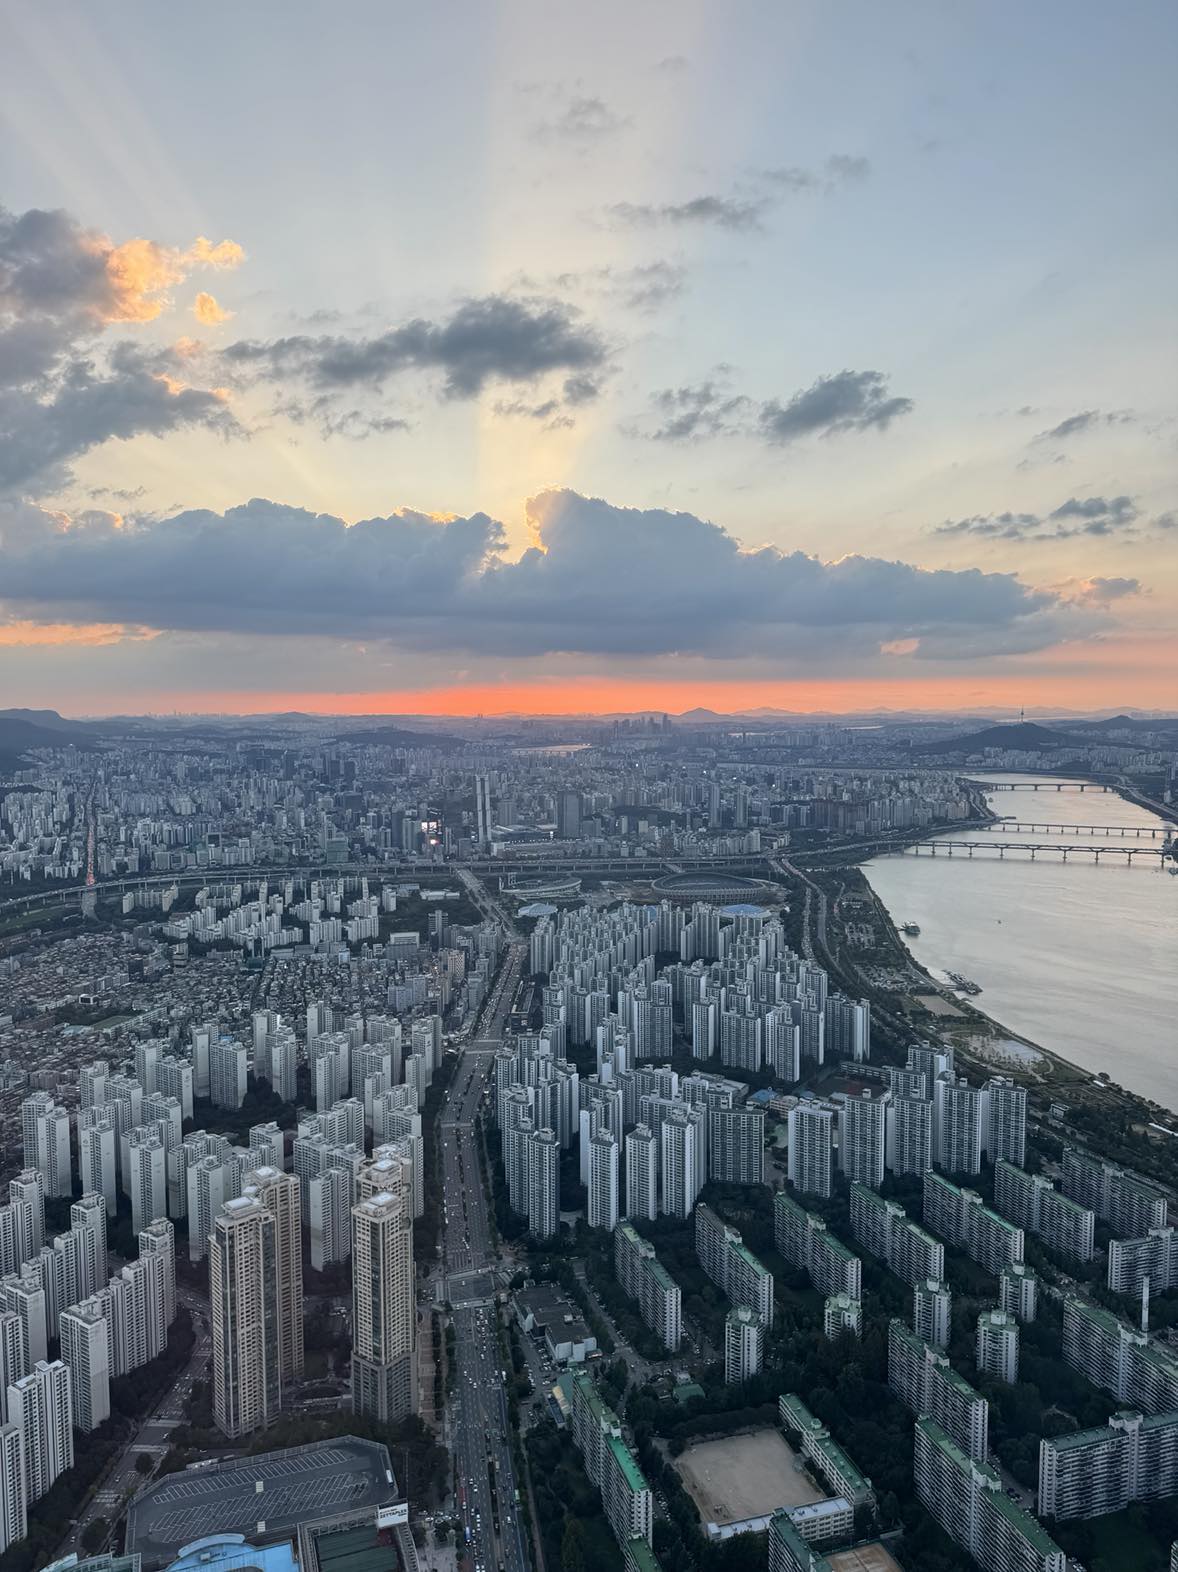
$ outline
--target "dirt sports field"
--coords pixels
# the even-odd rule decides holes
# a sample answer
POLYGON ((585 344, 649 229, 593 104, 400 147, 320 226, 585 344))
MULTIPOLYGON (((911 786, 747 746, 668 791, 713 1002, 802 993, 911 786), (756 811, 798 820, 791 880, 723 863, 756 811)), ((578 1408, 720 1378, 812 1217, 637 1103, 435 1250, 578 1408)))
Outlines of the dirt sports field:
POLYGON ((903 1572, 899 1565, 882 1544, 868 1544, 852 1549, 826 1553, 832 1572, 903 1572))
MULTIPOLYGON (((781 1507, 803 1505, 824 1499, 822 1492, 795 1465, 796 1455, 776 1430, 766 1430, 700 1443, 686 1449, 675 1461, 685 1486, 698 1508, 703 1521, 723 1525, 769 1514, 781 1507)), ((875 1568, 865 1568, 863 1572, 875 1572, 875 1568)), ((846 1572, 859 1572, 851 1566, 846 1572)))

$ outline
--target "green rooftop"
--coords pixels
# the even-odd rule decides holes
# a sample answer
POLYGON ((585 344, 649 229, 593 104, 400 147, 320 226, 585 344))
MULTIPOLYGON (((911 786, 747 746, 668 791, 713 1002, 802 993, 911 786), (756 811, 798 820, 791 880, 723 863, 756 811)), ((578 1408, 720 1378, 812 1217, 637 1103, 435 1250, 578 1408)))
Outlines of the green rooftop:
POLYGON ((647 1490, 648 1486, 640 1467, 625 1443, 619 1436, 612 1435, 607 1438, 607 1445, 631 1492, 636 1494, 647 1490))
POLYGON ((378 1530, 373 1522, 333 1532, 327 1531, 316 1534, 316 1552, 321 1572, 397 1572, 400 1563, 396 1547, 391 1543, 381 1543, 378 1530))
POLYGON ((625 1564, 629 1572, 662 1572, 659 1560, 646 1540, 640 1536, 635 1536, 626 1541, 624 1548, 625 1564))

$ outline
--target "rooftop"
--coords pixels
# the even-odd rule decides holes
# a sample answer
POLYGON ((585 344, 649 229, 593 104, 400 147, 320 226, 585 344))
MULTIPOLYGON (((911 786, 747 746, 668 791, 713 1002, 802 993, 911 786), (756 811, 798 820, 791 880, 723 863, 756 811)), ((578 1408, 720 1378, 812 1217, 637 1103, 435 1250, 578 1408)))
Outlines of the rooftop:
POLYGON ((291 1541, 302 1524, 395 1502, 399 1493, 386 1446, 354 1437, 342 1437, 287 1450, 208 1464, 198 1464, 145 1485, 132 1500, 127 1517, 126 1549, 141 1552, 144 1572, 158 1572, 185 1547, 211 1535, 240 1534, 265 1545, 291 1541))

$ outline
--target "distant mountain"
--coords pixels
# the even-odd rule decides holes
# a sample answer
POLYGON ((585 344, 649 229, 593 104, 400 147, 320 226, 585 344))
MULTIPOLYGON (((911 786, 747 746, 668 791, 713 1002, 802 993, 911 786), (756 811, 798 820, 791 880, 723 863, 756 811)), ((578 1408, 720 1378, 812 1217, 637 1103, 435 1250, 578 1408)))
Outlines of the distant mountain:
POLYGON ((961 736, 945 738, 935 742, 914 744, 914 750, 926 754, 980 753, 990 748, 1009 751, 1046 752, 1058 749, 1091 746, 1090 741, 1064 732, 1058 732, 1032 722, 1022 722, 996 725, 961 736))
POLYGON ((81 727, 64 721, 55 712, 17 711, 0 712, 0 766, 7 774, 17 768, 28 751, 37 748, 60 748, 72 744, 84 749, 94 749, 97 744, 94 735, 81 727), (25 715, 47 715, 54 723, 39 724, 24 718, 25 715))
POLYGON ((443 733, 411 731, 395 727, 378 727, 370 730, 350 731, 340 735, 336 740, 349 743, 399 748, 430 748, 450 751, 469 746, 467 740, 460 737, 443 733))

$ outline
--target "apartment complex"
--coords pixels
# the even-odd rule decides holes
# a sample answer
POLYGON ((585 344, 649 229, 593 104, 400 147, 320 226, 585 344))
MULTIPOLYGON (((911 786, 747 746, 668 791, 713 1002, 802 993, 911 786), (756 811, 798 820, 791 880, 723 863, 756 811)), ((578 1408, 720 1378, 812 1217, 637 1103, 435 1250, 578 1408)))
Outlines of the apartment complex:
POLYGON ((930 1415, 946 1430, 969 1457, 984 1461, 988 1455, 989 1409, 987 1400, 952 1369, 947 1356, 939 1349, 925 1343, 896 1318, 888 1324, 889 1386, 915 1416, 930 1415))
POLYGON ((867 1187, 852 1184, 850 1200, 852 1234, 868 1253, 883 1261, 896 1276, 909 1285, 944 1277, 944 1245, 924 1229, 909 1219, 904 1208, 896 1202, 886 1200, 867 1187))
POLYGON ((1047 1246, 1060 1254, 1082 1262, 1090 1260, 1095 1252, 1095 1213, 1056 1190, 1051 1180, 1043 1175, 1033 1175, 1008 1162, 1000 1160, 995 1166, 995 1207, 1003 1215, 1028 1232, 1039 1236, 1047 1246))
POLYGON ((653 1516, 651 1492, 636 1460, 623 1438, 621 1423, 611 1408, 599 1397, 589 1373, 579 1372, 571 1378, 571 1431, 589 1479, 599 1490, 604 1514, 620 1545, 625 1546, 635 1537, 651 1543, 653 1516))
POLYGON ((951 1244, 957 1245, 988 1271, 998 1277, 1007 1266, 1024 1260, 1024 1235, 1022 1230, 983 1204, 981 1196, 971 1190, 958 1187, 942 1175, 930 1172, 924 1176, 923 1213, 925 1224, 951 1244))
POLYGON ((1122 1510, 1129 1502, 1178 1494, 1178 1410, 1147 1416, 1133 1410, 1116 1413, 1105 1426, 1041 1440, 1039 1463, 1039 1512, 1046 1517, 1065 1519, 1097 1517, 1122 1510))
POLYGON ((653 1246, 639 1235, 630 1223, 622 1220, 614 1230, 614 1263, 617 1279, 624 1291, 637 1302, 644 1322, 660 1339, 669 1352, 677 1352, 682 1334, 680 1288, 658 1260, 653 1246))
POLYGON ((774 1310, 774 1288, 772 1275, 744 1245, 741 1234, 727 1224, 706 1204, 700 1202, 695 1211, 697 1256, 704 1271, 727 1296, 734 1307, 746 1306, 757 1312, 766 1328, 772 1325, 774 1310))
POLYGON ((855 1299, 861 1298, 861 1261, 834 1235, 830 1233, 823 1218, 802 1208, 783 1190, 774 1196, 774 1234, 776 1247, 786 1261, 809 1276, 814 1287, 824 1295, 845 1294, 855 1299))

